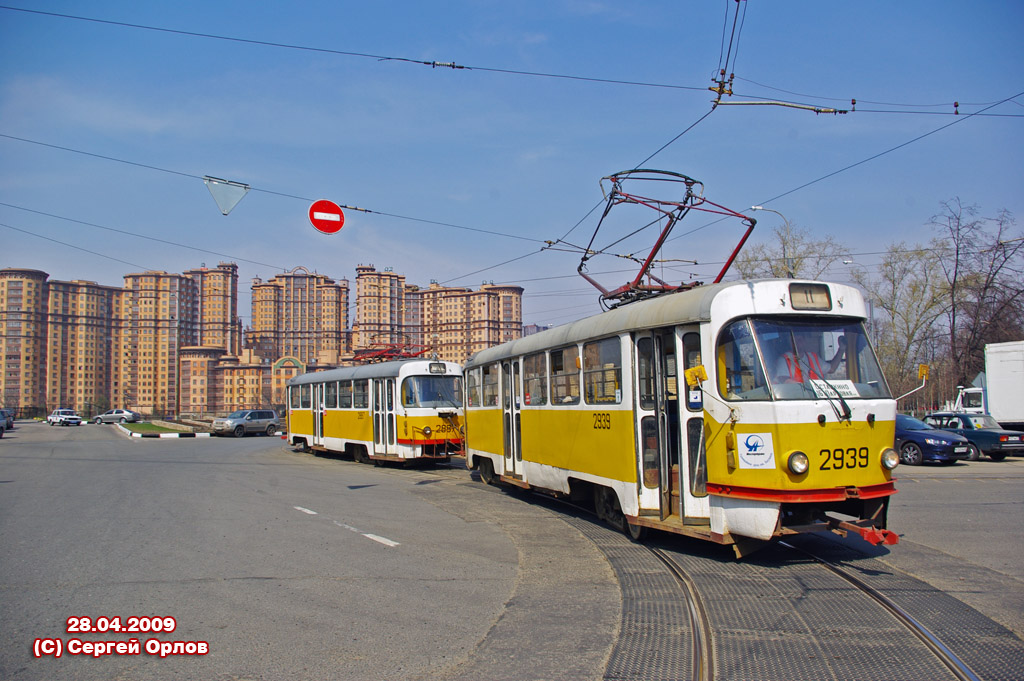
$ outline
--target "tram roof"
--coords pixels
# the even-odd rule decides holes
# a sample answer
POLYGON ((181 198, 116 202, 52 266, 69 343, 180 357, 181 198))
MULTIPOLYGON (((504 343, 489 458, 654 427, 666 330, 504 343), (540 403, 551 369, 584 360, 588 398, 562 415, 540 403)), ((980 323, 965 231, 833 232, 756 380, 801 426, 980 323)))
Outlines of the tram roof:
POLYGON ((306 373, 289 379, 288 385, 295 385, 331 381, 370 378, 378 378, 397 377, 404 366, 417 363, 425 365, 434 363, 445 364, 448 368, 446 375, 456 375, 456 371, 461 373, 461 367, 454 363, 441 360, 428 360, 420 358, 390 361, 349 367, 341 367, 323 371, 306 373))
MULTIPOLYGON (((648 329, 686 323, 706 322, 710 320, 712 303, 724 290, 741 288, 750 291, 749 297, 754 298, 753 287, 759 284, 790 284, 812 280, 767 279, 734 281, 700 286, 692 289, 661 295, 651 299, 634 302, 605 312, 480 351, 467 361, 467 366, 476 366, 508 357, 530 354, 556 347, 608 336, 627 331, 648 329)), ((827 283, 831 289, 848 289, 843 284, 827 283)))

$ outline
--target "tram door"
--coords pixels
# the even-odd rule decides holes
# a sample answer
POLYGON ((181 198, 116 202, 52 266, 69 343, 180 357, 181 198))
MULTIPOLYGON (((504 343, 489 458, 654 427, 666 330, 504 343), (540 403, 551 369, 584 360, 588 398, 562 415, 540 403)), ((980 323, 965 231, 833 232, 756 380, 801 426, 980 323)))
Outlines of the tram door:
POLYGON ((395 380, 391 378, 373 379, 373 415, 374 455, 396 455, 395 394, 395 380))
POLYGON ((679 436, 675 357, 675 335, 673 329, 658 329, 634 335, 637 362, 636 409, 641 462, 641 508, 651 508, 654 497, 662 520, 680 510, 673 500, 678 497, 678 468, 679 436))
POLYGON ((325 407, 324 402, 324 384, 312 384, 312 387, 313 436, 313 445, 324 445, 324 440, 323 427, 325 407))
POLYGON ((503 416, 503 446, 505 461, 505 474, 522 475, 522 463, 520 420, 521 397, 520 378, 520 361, 502 362, 502 394, 503 416))
POLYGON ((704 422, 703 391, 700 384, 688 385, 685 376, 687 370, 694 369, 702 364, 699 327, 692 325, 679 328, 678 340, 679 360, 681 364, 679 372, 679 399, 678 408, 681 442, 679 466, 679 490, 684 524, 705 524, 709 522, 710 506, 706 490, 707 475, 706 466, 706 447, 704 422))

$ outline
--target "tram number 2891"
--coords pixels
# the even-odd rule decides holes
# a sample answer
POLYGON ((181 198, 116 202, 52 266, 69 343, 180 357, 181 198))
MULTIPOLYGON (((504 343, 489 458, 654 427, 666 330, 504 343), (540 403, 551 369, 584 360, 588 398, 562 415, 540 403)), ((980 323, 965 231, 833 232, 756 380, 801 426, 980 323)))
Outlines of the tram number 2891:
POLYGON ((819 470, 835 470, 861 468, 866 468, 869 464, 869 455, 868 448, 862 447, 858 449, 853 448, 845 449, 840 448, 832 450, 826 449, 820 450, 820 455, 823 459, 819 470))

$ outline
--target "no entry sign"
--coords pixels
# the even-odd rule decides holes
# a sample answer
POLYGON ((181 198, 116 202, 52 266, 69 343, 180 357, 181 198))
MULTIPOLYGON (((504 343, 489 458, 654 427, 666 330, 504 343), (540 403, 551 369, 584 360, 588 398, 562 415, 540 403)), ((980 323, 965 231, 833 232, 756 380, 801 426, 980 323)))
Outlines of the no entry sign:
POLYGON ((310 222, 314 228, 323 233, 332 234, 341 230, 344 224, 344 215, 340 207, 334 202, 327 200, 319 200, 311 204, 308 215, 310 222))

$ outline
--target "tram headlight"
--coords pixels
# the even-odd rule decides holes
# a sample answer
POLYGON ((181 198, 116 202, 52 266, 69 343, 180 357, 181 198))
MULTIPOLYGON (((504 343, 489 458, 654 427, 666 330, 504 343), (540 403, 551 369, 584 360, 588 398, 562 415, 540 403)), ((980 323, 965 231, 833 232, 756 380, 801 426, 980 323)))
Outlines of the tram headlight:
POLYGON ((430 437, 432 433, 432 429, 428 426, 425 426, 422 430, 424 437, 430 437))
POLYGON ((809 465, 809 460, 806 454, 800 451, 795 451, 788 456, 788 466, 791 472, 797 475, 801 475, 807 472, 809 465))
POLYGON ((886 448, 881 455, 881 462, 884 468, 891 470, 895 469, 899 464, 900 460, 899 455, 893 448, 886 448))

